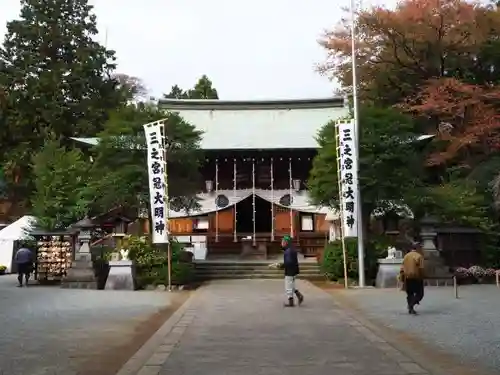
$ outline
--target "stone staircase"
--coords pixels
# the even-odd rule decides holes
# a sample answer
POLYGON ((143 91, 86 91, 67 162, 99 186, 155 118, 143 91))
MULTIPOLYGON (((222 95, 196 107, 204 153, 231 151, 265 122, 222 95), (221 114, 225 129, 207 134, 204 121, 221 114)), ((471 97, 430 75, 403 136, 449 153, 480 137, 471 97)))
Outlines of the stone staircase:
MULTIPOLYGON (((273 263, 269 261, 251 260, 236 260, 230 261, 226 260, 222 261, 210 260, 205 261, 197 261, 195 264, 196 277, 198 281, 202 281, 228 279, 282 279, 284 276, 283 270, 275 269, 268 267, 273 263)), ((319 265, 314 261, 305 261, 300 263, 300 271, 299 279, 314 280, 325 280, 324 276, 320 273, 319 265)))

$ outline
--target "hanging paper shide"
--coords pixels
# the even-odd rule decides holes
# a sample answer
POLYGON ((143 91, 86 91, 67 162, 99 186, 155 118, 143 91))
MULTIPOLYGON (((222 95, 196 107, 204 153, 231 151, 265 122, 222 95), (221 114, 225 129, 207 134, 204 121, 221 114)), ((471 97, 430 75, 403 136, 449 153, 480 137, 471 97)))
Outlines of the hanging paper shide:
POLYGON ((358 205, 356 191, 358 187, 358 178, 357 163, 355 149, 356 145, 355 140, 354 120, 347 122, 342 122, 338 124, 338 132, 340 151, 340 163, 341 169, 340 173, 341 183, 341 210, 344 233, 344 237, 357 237, 357 203, 358 205))
POLYGON ((154 123, 144 125, 145 136, 146 140, 147 150, 148 175, 149 183, 150 201, 152 224, 152 243, 168 243, 169 239, 168 234, 168 212, 166 212, 165 191, 165 171, 164 148, 162 137, 162 124, 154 123))

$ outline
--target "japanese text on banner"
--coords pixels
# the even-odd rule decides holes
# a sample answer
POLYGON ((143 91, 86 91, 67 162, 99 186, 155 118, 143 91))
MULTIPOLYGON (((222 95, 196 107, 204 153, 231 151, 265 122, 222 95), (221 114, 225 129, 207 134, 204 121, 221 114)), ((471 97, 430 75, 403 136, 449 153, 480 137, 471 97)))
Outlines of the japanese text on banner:
POLYGON ((147 149, 148 176, 149 182, 150 201, 152 224, 152 243, 169 243, 168 224, 168 212, 166 212, 165 191, 165 170, 164 149, 161 132, 162 128, 161 124, 144 125, 144 127, 147 149))
POLYGON ((357 215, 357 197, 356 190, 358 187, 358 174, 355 147, 356 147, 354 121, 352 121, 338 124, 338 133, 340 149, 340 165, 341 169, 340 173, 341 183, 341 211, 344 237, 357 237, 357 228, 358 224, 357 215))

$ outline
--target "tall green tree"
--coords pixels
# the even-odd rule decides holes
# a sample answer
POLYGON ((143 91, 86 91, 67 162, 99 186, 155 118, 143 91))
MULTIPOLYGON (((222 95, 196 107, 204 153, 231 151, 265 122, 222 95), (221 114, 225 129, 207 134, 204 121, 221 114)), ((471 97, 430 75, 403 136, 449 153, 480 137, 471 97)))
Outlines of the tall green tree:
POLYGON ((82 152, 76 149, 69 149, 61 145, 59 141, 54 138, 47 141, 41 149, 32 157, 34 174, 33 174, 35 190, 31 198, 32 202, 33 214, 37 217, 39 225, 46 230, 63 230, 73 223, 83 218, 88 212, 89 206, 92 199, 87 190, 90 174, 90 169, 88 159, 82 152))
POLYGON ((114 54, 94 40, 97 33, 96 18, 87 0, 21 0, 21 18, 8 23, 3 45, 0 49, 0 86, 8 93, 6 113, 6 126, 0 127, 1 159, 13 186, 10 190, 26 197, 30 191, 31 155, 39 150, 50 133, 62 139, 73 136, 95 134, 101 130, 110 109, 114 108, 124 99, 117 87, 117 81, 109 76, 114 68, 114 54))
MULTIPOLYGON (((419 144, 415 140, 418 135, 415 130, 416 126, 411 118, 393 109, 383 109, 372 107, 363 107, 360 111, 361 134, 359 182, 361 187, 362 205, 365 224, 369 222, 368 218, 376 208, 386 211, 392 207, 391 202, 401 202, 412 199, 417 193, 418 188, 422 186, 422 158, 418 150, 419 144)), ((333 122, 325 125, 318 136, 319 150, 314 160, 308 183, 310 193, 314 203, 332 207, 339 207, 339 193, 335 131, 335 125, 333 122)))
POLYGON ((217 91, 213 86, 212 81, 204 74, 198 81, 195 85, 194 88, 188 91, 188 99, 219 99, 217 91))
POLYGON ((206 76, 208 75, 203 75, 197 82, 193 88, 188 90, 183 90, 177 85, 172 86, 171 90, 168 94, 164 94, 164 98, 173 99, 219 99, 217 90, 213 86, 213 82, 206 76))
POLYGON ((168 135, 168 159, 169 195, 173 201, 172 205, 180 209, 193 208, 197 206, 194 196, 200 187, 199 162, 201 155, 199 144, 202 134, 176 114, 166 114, 158 109, 156 105, 151 103, 131 104, 121 107, 112 113, 109 120, 105 125, 105 130, 99 134, 101 141, 93 150, 94 158, 92 169, 92 181, 89 186, 94 198, 93 213, 101 213, 118 206, 136 206, 148 202, 149 186, 146 164, 146 157, 143 124, 167 118, 165 122, 165 128, 168 135))

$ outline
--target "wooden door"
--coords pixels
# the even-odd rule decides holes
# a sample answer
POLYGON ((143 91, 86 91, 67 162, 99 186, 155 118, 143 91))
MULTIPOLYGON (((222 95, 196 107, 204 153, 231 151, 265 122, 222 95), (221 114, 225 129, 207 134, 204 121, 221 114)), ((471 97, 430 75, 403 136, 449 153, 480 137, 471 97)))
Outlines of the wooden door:
MULTIPOLYGON (((275 233, 278 235, 283 235, 288 234, 295 235, 291 231, 290 210, 281 207, 277 207, 275 214, 275 233)), ((292 215, 294 222, 294 232, 297 230, 296 225, 296 216, 297 216, 295 211, 293 211, 292 215)))
POLYGON ((315 231, 318 232, 328 232, 329 230, 329 223, 325 220, 326 218, 326 214, 315 214, 315 231))
POLYGON ((234 211, 233 207, 227 209, 219 211, 217 214, 213 212, 212 220, 214 231, 218 221, 218 229, 219 233, 232 233, 234 230, 234 211))

